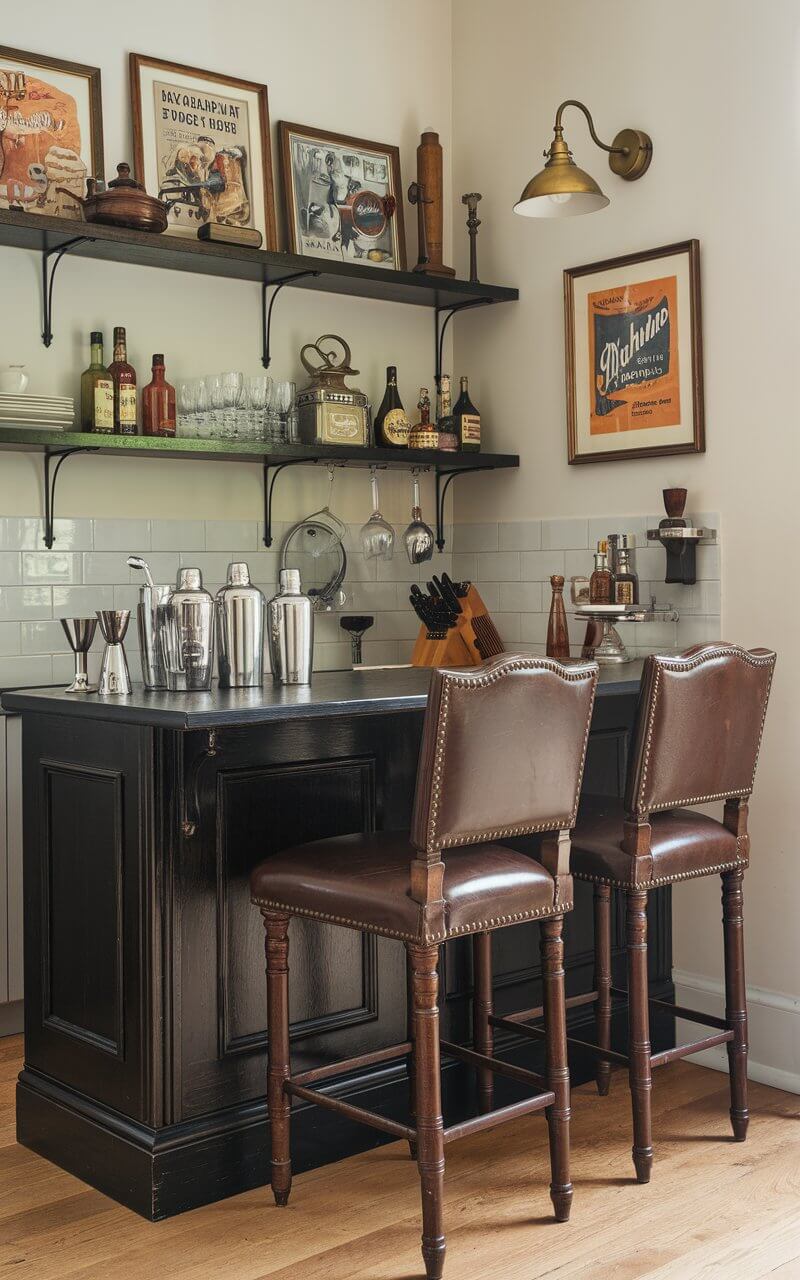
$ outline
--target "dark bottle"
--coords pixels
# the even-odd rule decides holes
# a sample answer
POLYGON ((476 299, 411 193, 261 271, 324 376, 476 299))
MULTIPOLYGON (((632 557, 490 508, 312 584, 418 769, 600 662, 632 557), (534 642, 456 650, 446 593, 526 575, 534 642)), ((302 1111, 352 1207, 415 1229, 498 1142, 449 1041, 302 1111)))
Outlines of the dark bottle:
POLYGON ((590 603, 595 604, 608 604, 613 603, 613 577, 608 567, 607 556, 607 540, 600 540, 597 545, 597 551, 595 555, 595 567, 590 579, 589 593, 590 603))
POLYGON ((451 404, 451 396, 450 375, 442 374, 439 383, 437 394, 437 424, 439 435, 439 449, 450 452, 457 451, 459 446, 451 404))
POLYGON ((103 361, 103 333, 98 331, 93 331, 90 336, 91 348, 91 357, 90 364, 81 376, 81 429, 86 432, 113 433, 114 427, 114 406, 113 383, 111 376, 103 361))
POLYGON ((621 605, 637 605, 639 601, 638 579, 631 567, 629 561, 629 548, 620 546, 617 553, 617 567, 614 576, 614 603, 621 605))
POLYGON ((114 332, 114 359, 108 370, 112 377, 114 398, 114 433, 134 436, 137 432, 137 399, 136 372, 128 362, 126 346, 126 331, 124 327, 115 327, 114 332))
POLYGON ((149 436, 176 436, 176 398, 175 389, 165 380, 164 358, 162 354, 154 354, 152 360, 152 381, 144 387, 142 393, 143 419, 143 434, 149 436))
POLYGON ((479 451, 481 443, 481 423, 480 416, 470 398, 468 388, 468 379, 465 375, 460 378, 460 394, 453 410, 453 414, 460 451, 479 451))
POLYGON ((570 648, 567 621, 563 597, 564 577, 560 575, 552 575, 550 579, 552 590, 552 597, 547 629, 546 650, 547 656, 559 659, 565 659, 570 657, 570 648))
POLYGON ((376 445, 380 447, 408 447, 409 422, 401 401, 397 387, 396 367, 390 365, 387 369, 387 380, 385 393, 376 417, 374 427, 376 445))

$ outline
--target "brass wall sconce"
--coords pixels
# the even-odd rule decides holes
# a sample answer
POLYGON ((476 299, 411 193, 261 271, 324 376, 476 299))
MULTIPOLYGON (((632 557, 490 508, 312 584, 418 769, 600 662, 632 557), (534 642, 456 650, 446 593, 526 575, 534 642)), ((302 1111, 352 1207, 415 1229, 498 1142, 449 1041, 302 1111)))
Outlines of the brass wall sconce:
POLYGON ((584 113, 593 142, 608 154, 610 169, 618 176, 630 181, 640 178, 648 169, 652 156, 652 142, 649 135, 637 129, 622 129, 610 145, 603 143, 596 134, 592 117, 587 107, 578 100, 567 100, 558 107, 555 119, 554 138, 548 151, 543 153, 547 158, 545 167, 528 182, 514 208, 515 213, 528 217, 561 217, 591 212, 605 207, 610 202, 593 178, 575 164, 572 154, 563 136, 562 113, 567 106, 577 107, 584 113))

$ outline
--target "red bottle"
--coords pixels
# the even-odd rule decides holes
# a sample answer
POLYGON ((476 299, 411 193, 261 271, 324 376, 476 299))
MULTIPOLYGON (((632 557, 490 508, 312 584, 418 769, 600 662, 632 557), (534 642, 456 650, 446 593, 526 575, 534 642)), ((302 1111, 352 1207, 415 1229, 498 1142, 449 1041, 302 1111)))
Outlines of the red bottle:
POLYGON ((154 354, 152 360, 152 380, 142 391, 143 434, 147 436, 176 436, 176 397, 175 388, 165 380, 164 358, 162 354, 154 354))

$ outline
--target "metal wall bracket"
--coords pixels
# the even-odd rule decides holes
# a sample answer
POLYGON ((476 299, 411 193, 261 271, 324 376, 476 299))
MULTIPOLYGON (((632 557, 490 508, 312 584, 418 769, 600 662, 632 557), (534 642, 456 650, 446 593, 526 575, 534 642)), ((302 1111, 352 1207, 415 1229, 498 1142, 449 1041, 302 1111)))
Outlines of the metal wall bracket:
POLYGON ((436 545, 440 553, 445 548, 444 525, 444 506, 447 490, 453 479, 459 475, 470 475, 478 472, 494 470, 494 466, 488 465, 473 467, 468 469, 460 468, 443 469, 437 466, 435 470, 436 529, 436 545))
POLYGON ((317 277, 322 273, 312 270, 308 270, 290 275, 276 280, 262 282, 262 364, 265 369, 270 367, 271 360, 270 341, 272 312, 275 301, 281 290, 287 285, 309 277, 317 277), (268 289, 274 290, 268 300, 268 289))
POLYGON ((435 324, 435 383, 437 391, 440 390, 442 372, 444 336, 449 322, 456 313, 482 305, 490 304, 495 300, 487 297, 470 300, 447 307, 436 307, 434 316, 435 324), (443 315, 445 320, 440 320, 443 315))
POLYGON ((44 510, 45 514, 44 543, 47 548, 51 549, 54 543, 54 506, 56 483, 61 466, 66 459, 74 454, 86 452, 93 450, 81 447, 62 450, 52 450, 46 449, 44 455, 44 510), (56 461, 51 474, 51 462, 54 458, 56 461))
POLYGON ((316 458, 299 458, 282 461, 276 464, 264 463, 264 529, 263 542, 266 547, 272 547, 272 508, 275 483, 280 472, 289 467, 303 464, 307 465, 316 463, 320 460, 316 458))
POLYGON ((94 242, 94 237, 84 236, 77 236, 65 242, 59 246, 48 249, 42 251, 42 297, 43 323, 42 340, 45 347, 49 348, 52 342, 52 318, 53 290, 55 274, 59 264, 65 255, 80 244, 87 242, 94 242))

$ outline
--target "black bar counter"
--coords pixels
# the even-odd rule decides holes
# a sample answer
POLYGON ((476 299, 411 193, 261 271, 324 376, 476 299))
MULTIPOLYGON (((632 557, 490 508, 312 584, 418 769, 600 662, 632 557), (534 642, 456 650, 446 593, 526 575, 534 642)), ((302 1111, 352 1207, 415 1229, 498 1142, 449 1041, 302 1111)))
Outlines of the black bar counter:
MULTIPOLYGON (((23 717, 25 956, 25 1062, 17 1087, 18 1140, 148 1218, 159 1219, 268 1181, 263 931, 260 914, 248 902, 251 867, 282 847, 348 831, 403 828, 409 821, 429 671, 399 668, 316 674, 309 688, 219 691, 204 695, 135 693, 126 698, 70 695, 57 688, 5 692, 3 709, 23 717)), ((296 918, 289 937, 294 1071, 369 1052, 405 1039, 405 959, 402 944, 296 918)), ((602 672, 587 755, 585 786, 593 792, 621 794, 640 669, 632 664, 602 672)), ((538 929, 526 923, 494 934, 495 1011, 502 1014, 540 1003, 538 929)), ((297 1172, 336 1159, 385 1139, 321 1109, 298 1106, 293 1113, 293 1154, 297 1172)), ((472 977, 468 939, 446 946, 442 959, 442 1035, 452 1041, 469 1042, 472 977)), ((333 1092, 402 1120, 407 1106, 404 1061, 332 1083, 333 1092)), ((568 995, 592 989, 592 893, 576 884, 575 908, 564 926, 568 995)), ((669 890, 650 894, 650 961, 654 995, 672 995, 669 890)), ((447 1116, 471 1115, 475 1105, 473 1072, 447 1059, 443 1072, 447 1116)), ((539 1048, 510 1035, 498 1037, 497 1050, 512 1061, 535 1065, 539 1048)), ((620 912, 614 912, 614 985, 625 985, 620 912)), ((569 1021, 591 1039, 591 1007, 573 1009, 569 1021)), ((673 1043, 670 1019, 652 1029, 656 1049, 673 1043)), ((573 1080, 587 1079, 592 1063, 579 1057, 572 1062, 573 1080)), ((518 1085, 504 1081, 510 1101, 518 1085)))

